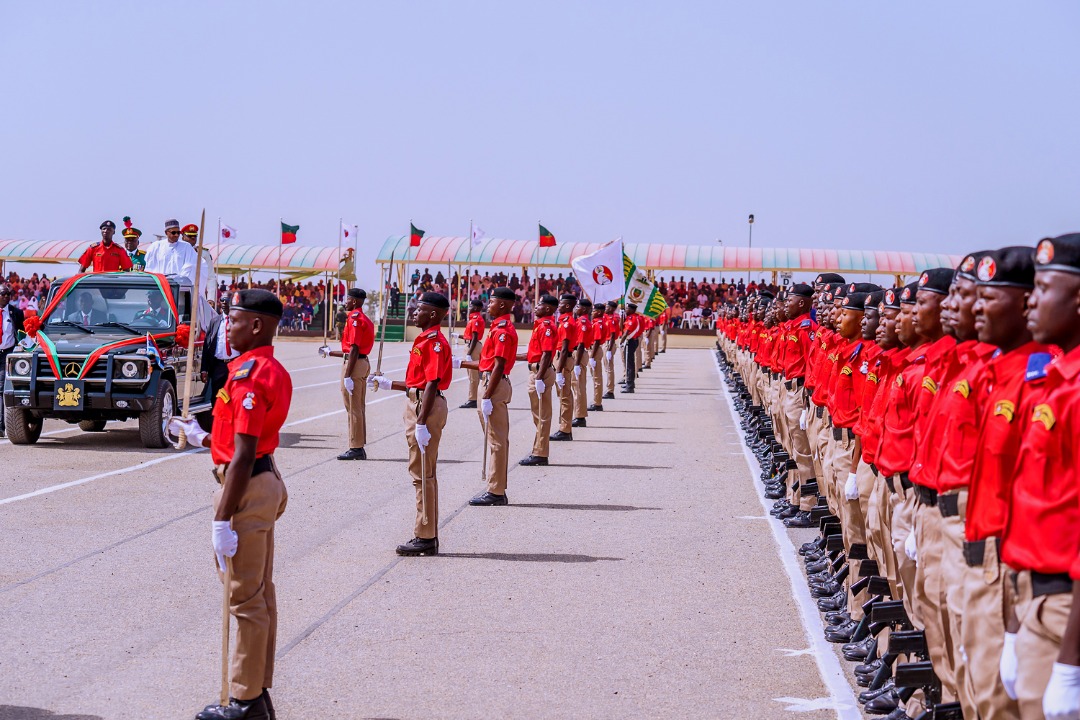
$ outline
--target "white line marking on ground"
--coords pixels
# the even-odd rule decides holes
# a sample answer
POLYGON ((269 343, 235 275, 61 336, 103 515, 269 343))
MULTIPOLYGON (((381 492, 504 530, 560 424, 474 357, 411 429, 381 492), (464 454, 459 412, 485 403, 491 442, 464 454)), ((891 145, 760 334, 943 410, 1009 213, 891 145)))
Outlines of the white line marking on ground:
POLYGON ((800 698, 786 697, 774 698, 774 702, 779 702, 785 704, 785 710, 793 712, 809 712, 826 709, 833 709, 835 706, 839 711, 832 698, 817 698, 812 700, 800 698))
MULTIPOLYGON (((835 709, 838 720, 863 720, 853 690, 845 676, 836 655, 820 631, 821 623, 817 606, 811 597, 802 574, 795 564, 796 551, 782 523, 770 517, 769 525, 778 549, 778 554, 788 576, 803 627, 824 684, 831 694, 831 699, 827 699, 829 704, 808 709, 835 709)), ((722 395, 736 424, 738 416, 718 361, 714 355, 714 364, 722 390, 722 395)), ((754 479, 760 476, 760 467, 752 453, 742 440, 740 433, 740 442, 755 490, 759 489, 758 484, 754 479)), ((761 493, 756 493, 763 510, 767 515, 769 510, 767 502, 761 493)), ((818 702, 792 698, 777 698, 779 702, 790 701, 799 703, 818 702)))
MULTIPOLYGON (((334 360, 325 362, 319 365, 289 370, 289 374, 314 370, 339 367, 341 363, 336 357, 334 360)), ((384 360, 407 357, 408 353, 385 356, 384 354, 384 360)))
POLYGON ((748 515, 744 516, 737 516, 736 519, 755 520, 764 520, 768 518, 765 516, 753 516, 748 515))
POLYGON ((812 648, 808 648, 801 650, 797 650, 785 648, 778 648, 779 652, 783 653, 785 657, 794 657, 806 655, 814 655, 816 651, 812 648))

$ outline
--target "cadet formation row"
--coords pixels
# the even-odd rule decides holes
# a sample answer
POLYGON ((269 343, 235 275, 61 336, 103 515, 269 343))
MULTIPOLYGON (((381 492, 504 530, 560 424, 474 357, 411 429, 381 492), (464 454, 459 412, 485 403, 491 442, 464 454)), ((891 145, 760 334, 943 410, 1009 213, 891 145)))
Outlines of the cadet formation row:
MULTIPOLYGON (((441 328, 450 306, 445 295, 431 292, 423 294, 413 320, 420 332, 412 346, 403 381, 372 373, 369 357, 375 342, 375 324, 363 313, 364 290, 350 289, 341 349, 319 348, 322 356, 342 357, 342 396, 348 420, 349 449, 338 457, 346 461, 366 460, 366 391, 400 391, 406 393, 404 417, 409 472, 415 491, 415 519, 411 539, 396 548, 403 556, 430 556, 439 553, 438 453, 448 413, 445 394, 458 367, 469 371, 469 400, 461 407, 476 408, 484 438, 484 491, 470 500, 470 506, 507 506, 511 385, 510 374, 517 361, 529 365, 528 391, 536 433, 529 455, 520 461, 521 466, 543 466, 549 463, 549 442, 572 442, 574 429, 586 428, 588 413, 604 411, 603 402, 614 398, 616 355, 623 359, 623 393, 634 393, 638 374, 667 349, 663 318, 647 319, 628 303, 624 316, 615 303, 594 306, 587 298, 541 296, 530 341, 522 353, 510 312, 516 299, 512 289, 495 288, 486 308, 492 323, 486 329, 481 304, 475 303, 464 333, 465 352, 456 358, 441 328), (558 428, 552 435, 554 392, 559 398, 558 428)), ((277 613, 272 577, 274 524, 285 508, 287 494, 273 456, 291 402, 291 376, 273 356, 272 339, 283 308, 279 298, 265 290, 249 289, 236 292, 229 299, 228 322, 223 324, 231 359, 217 392, 209 434, 194 420, 171 419, 171 431, 178 436, 182 429, 191 444, 209 448, 218 481, 211 538, 237 631, 229 669, 229 696, 197 713, 198 720, 275 718, 268 690, 272 683, 277 613)))
POLYGON ((1058 719, 1080 717, 1080 536, 1080 382, 1080 233, 1042 240, 1036 247, 1014 247, 970 253, 957 268, 930 269, 906 286, 886 289, 828 274, 779 294, 761 293, 725 311, 718 325, 718 353, 750 444, 762 463, 766 497, 777 500, 772 512, 790 527, 820 529, 820 537, 801 546, 811 591, 825 615, 827 640, 843 644, 843 655, 853 662, 866 711, 891 718, 1058 719))

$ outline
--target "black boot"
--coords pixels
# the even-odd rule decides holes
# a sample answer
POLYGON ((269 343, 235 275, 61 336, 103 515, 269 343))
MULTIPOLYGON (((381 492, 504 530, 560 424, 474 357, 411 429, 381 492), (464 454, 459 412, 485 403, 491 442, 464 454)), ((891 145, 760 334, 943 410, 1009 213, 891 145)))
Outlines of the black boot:
POLYGON ((413 538, 413 539, 397 547, 396 551, 398 555, 405 556, 421 556, 438 555, 439 543, 438 538, 423 539, 419 538, 413 538))
POLYGON ((539 456, 530 455, 519 461, 519 465, 524 466, 548 466, 548 458, 539 456))
POLYGON ((363 448, 352 448, 347 451, 337 456, 337 460, 367 460, 366 450, 363 448))
POLYGON ((508 505, 508 500, 505 494, 500 495, 489 492, 485 492, 472 498, 468 503, 473 506, 503 506, 508 505))
POLYGON ((231 698, 229 704, 224 706, 217 704, 209 705, 196 715, 196 720, 268 720, 269 717, 263 694, 249 701, 241 701, 231 698))

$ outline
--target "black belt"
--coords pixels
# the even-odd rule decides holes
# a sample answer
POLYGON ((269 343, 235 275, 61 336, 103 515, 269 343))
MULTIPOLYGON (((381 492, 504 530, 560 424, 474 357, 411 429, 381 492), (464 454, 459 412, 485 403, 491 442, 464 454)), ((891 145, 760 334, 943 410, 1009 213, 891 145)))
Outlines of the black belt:
MULTIPOLYGON (((251 477, 267 472, 273 471, 273 466, 272 455, 266 455, 256 458, 253 464, 251 472, 251 477)), ((225 463, 215 467, 212 473, 216 482, 223 485, 229 463, 225 463)))
POLYGON ((823 419, 825 409, 824 406, 815 406, 815 415, 817 419, 823 419))
POLYGON ((913 487, 913 483, 909 478, 909 473, 905 471, 900 473, 901 486, 905 489, 910 489, 913 487))
POLYGON ((943 517, 953 517, 959 515, 959 493, 939 494, 937 498, 939 511, 943 517))
MULTIPOLYGON (((422 401, 424 392, 424 387, 420 387, 418 388, 408 388, 406 392, 408 398, 414 402, 419 403, 422 401)), ((437 389, 435 394, 439 397, 444 396, 441 390, 437 389)))
POLYGON ((870 463, 869 466, 874 474, 876 475, 874 476, 880 476, 880 473, 878 468, 875 463, 870 463))
POLYGON ((845 439, 845 437, 850 441, 854 441, 854 434, 851 428, 832 427, 832 432, 834 441, 841 441, 845 439))
POLYGON ((892 476, 886 476, 885 479, 886 484, 890 492, 894 494, 896 493, 895 484, 892 476))
MULTIPOLYGON (((921 504, 933 507, 936 506, 938 498, 937 491, 928 487, 920 485, 913 485, 914 489, 918 497, 921 504)), ((902 476, 902 483, 903 481, 903 474, 902 476)))
POLYGON ((792 390, 796 388, 802 388, 805 383, 804 377, 798 377, 791 380, 784 381, 785 386, 788 390, 792 390))
MULTIPOLYGON (((356 359, 368 359, 368 355, 364 354, 358 354, 356 359)), ((343 362, 347 362, 350 353, 346 352, 343 355, 343 362)))
POLYGON ((1031 576, 1032 588, 1034 597, 1038 597, 1046 595, 1066 593, 1071 593, 1073 589, 1073 581, 1068 573, 1048 574, 1032 571, 1031 576))
POLYGON ((963 545, 963 552, 966 563, 970 567, 979 567, 983 565, 986 546, 986 540, 971 542, 965 541, 963 545))

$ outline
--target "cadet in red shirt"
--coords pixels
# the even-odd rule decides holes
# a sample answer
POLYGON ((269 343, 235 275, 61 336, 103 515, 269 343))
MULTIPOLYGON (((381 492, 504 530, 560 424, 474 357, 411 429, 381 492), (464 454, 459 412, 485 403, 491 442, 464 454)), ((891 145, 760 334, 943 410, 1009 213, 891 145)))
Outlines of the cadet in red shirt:
POLYGON ((115 224, 110 220, 106 220, 100 226, 102 241, 92 245, 79 257, 80 273, 85 273, 88 268, 92 268, 92 272, 104 272, 127 271, 132 270, 132 260, 125 250, 113 242, 113 237, 115 230, 115 224))
POLYGON ((587 407, 587 411, 602 411, 604 380, 604 362, 605 348, 608 338, 608 327, 605 321, 605 305, 597 304, 593 309, 591 320, 592 338, 592 344, 588 351, 588 363, 592 376, 592 403, 587 407))
MULTIPOLYGON (((467 345, 466 354, 470 360, 477 361, 485 328, 485 321, 483 315, 483 303, 477 298, 470 303, 470 312, 463 336, 467 345)), ((477 407, 477 402, 480 374, 478 370, 468 369, 469 385, 467 399, 460 407, 465 409, 477 407)))
POLYGON ((226 583, 230 610, 236 621, 236 638, 230 666, 230 704, 208 706, 196 716, 198 720, 210 720, 231 717, 265 717, 272 707, 267 689, 272 687, 277 619, 276 595, 273 581, 274 525, 286 508, 287 492, 273 458, 291 402, 292 386, 290 375, 274 357, 272 341, 284 307, 276 296, 264 290, 240 290, 232 296, 228 329, 230 345, 242 354, 229 364, 230 374, 215 403, 212 435, 205 434, 194 419, 169 421, 174 433, 182 427, 192 444, 209 447, 220 487, 215 494, 212 539, 222 580, 226 583))
POLYGON ((487 310, 493 319, 482 348, 479 363, 455 358, 455 366, 480 369, 485 383, 479 414, 486 433, 486 446, 487 490, 471 499, 469 505, 480 506, 508 505, 506 493, 509 446, 508 440, 509 426, 508 404, 513 396, 509 376, 517 357, 517 334, 511 313, 516 299, 514 292, 505 286, 493 289, 487 310))
POLYGON ((574 309, 574 319, 578 326, 580 342, 573 356, 573 377, 572 384, 573 406, 573 416, 572 427, 587 427, 588 399, 588 375, 587 370, 592 347, 594 343, 594 334, 590 317, 592 310, 592 302, 587 298, 582 298, 574 309))
POLYGON ((366 291, 353 287, 347 294, 346 307, 347 317, 341 336, 341 351, 332 351, 327 348, 321 349, 322 356, 343 357, 342 380, 342 396, 346 412, 349 441, 349 450, 337 456, 338 460, 366 460, 366 398, 367 382, 370 371, 369 355, 374 344, 375 336, 374 324, 363 311, 363 303, 366 298, 366 291))
POLYGON ((614 301, 609 301, 606 306, 604 318, 606 337, 604 355, 605 389, 602 399, 614 399, 615 371, 615 345, 621 333, 621 329, 618 311, 618 303, 614 301))
POLYGON ((581 344, 581 330, 573 315, 577 300, 576 296, 568 293, 561 296, 558 308, 558 317, 557 350, 554 362, 555 380, 560 401, 559 422, 559 430, 549 438, 555 441, 572 441, 573 401, 572 383, 568 388, 566 374, 575 367, 577 350, 581 344))
POLYGON ((535 318, 533 331, 525 355, 518 355, 518 360, 526 360, 530 374, 528 390, 536 433, 531 454, 518 463, 524 466, 548 466, 552 402, 551 395, 554 382, 553 358, 557 347, 557 327, 553 317, 559 301, 551 295, 543 295, 534 309, 535 318))
POLYGON ((439 512, 437 470, 438 451, 447 415, 447 404, 443 392, 451 385, 453 361, 449 344, 439 328, 449 309, 448 297, 440 293, 426 292, 421 296, 413 321, 420 331, 412 346, 404 382, 392 381, 381 374, 370 377, 371 389, 406 391, 408 400, 404 416, 409 454, 409 470, 415 491, 416 512, 413 539, 397 547, 396 554, 404 556, 437 555, 439 550, 438 531, 439 512))
POLYGON ((637 311, 637 305, 633 303, 626 303, 626 316, 620 341, 625 353, 624 358, 624 365, 626 373, 625 386, 621 392, 626 393, 634 393, 638 368, 637 359, 645 326, 644 319, 637 311))
POLYGON ((1018 602, 1009 629, 1017 634, 1005 643, 1001 666, 1003 679, 1018 699, 1022 717, 1074 718, 1080 715, 1080 465, 1076 443, 1080 433, 1080 233, 1041 240, 1035 251, 1035 287, 1028 301, 1027 325, 1038 343, 1058 345, 1065 354, 1048 365, 1028 364, 1027 375, 1040 384, 1014 419, 1024 432, 1011 497, 1011 507, 1002 544, 1002 559, 1017 572, 1018 602))

